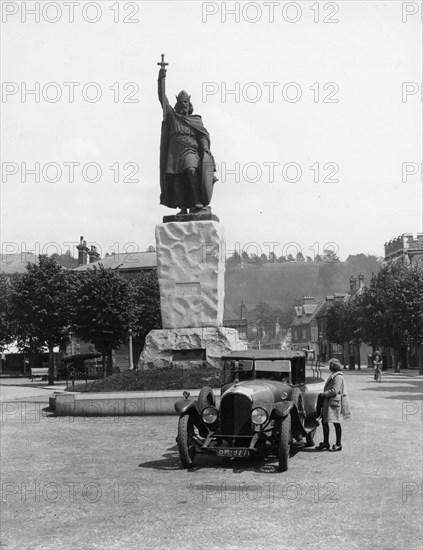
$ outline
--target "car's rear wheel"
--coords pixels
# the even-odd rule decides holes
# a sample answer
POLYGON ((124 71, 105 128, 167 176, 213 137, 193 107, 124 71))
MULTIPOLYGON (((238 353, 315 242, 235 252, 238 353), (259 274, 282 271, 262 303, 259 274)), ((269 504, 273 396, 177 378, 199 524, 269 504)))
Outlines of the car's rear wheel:
POLYGON ((198 398, 198 402, 200 413, 202 412, 204 408, 211 406, 215 406, 215 399, 214 394, 212 388, 208 386, 204 386, 200 391, 198 398))
POLYGON ((279 446, 278 450, 279 462, 279 470, 283 472, 288 470, 289 455, 290 451, 291 441, 291 417, 289 413, 287 416, 281 419, 280 429, 279 436, 279 446))
POLYGON ((178 434, 177 443, 181 462, 184 468, 189 468, 193 466, 193 463, 196 452, 196 448, 193 441, 194 435, 194 425, 191 417, 188 413, 180 417, 178 425, 178 434))

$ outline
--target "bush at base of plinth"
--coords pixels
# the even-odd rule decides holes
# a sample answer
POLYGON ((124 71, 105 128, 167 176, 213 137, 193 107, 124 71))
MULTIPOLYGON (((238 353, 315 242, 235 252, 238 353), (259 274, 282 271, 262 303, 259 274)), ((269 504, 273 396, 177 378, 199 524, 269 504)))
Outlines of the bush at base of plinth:
MULTIPOLYGON (((75 384, 75 388, 73 391, 86 392, 107 392, 130 391, 179 390, 202 388, 205 385, 218 388, 221 380, 217 377, 215 368, 208 366, 201 366, 192 368, 168 367, 144 370, 130 371, 113 375, 109 377, 90 382, 88 384, 82 383, 75 384)), ((71 387, 67 390, 72 391, 71 387)))

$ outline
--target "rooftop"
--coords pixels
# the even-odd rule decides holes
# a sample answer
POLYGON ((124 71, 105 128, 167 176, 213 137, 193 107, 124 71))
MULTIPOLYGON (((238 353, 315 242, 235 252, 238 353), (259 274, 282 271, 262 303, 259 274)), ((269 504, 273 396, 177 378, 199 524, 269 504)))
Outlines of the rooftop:
POLYGON ((133 252, 135 253, 117 254, 111 255, 92 263, 82 265, 76 268, 75 271, 84 271, 101 265, 105 268, 132 270, 144 270, 157 268, 157 261, 156 252, 133 252))

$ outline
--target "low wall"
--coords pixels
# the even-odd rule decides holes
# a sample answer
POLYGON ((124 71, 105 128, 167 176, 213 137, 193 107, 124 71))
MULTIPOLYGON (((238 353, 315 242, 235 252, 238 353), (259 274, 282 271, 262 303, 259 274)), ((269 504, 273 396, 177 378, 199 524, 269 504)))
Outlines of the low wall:
MULTIPOLYGON (((183 390, 173 390, 171 391, 162 391, 101 393, 55 392, 50 398, 50 408, 59 416, 134 416, 157 415, 170 415, 175 414, 174 403, 178 400, 183 398, 183 390)), ((323 382, 307 385, 308 391, 319 392, 323 390, 323 382)), ((190 397, 197 399, 200 389, 190 390, 190 397)), ((220 399, 220 389, 215 389, 216 404, 219 405, 220 399)))
MULTIPOLYGON (((133 392, 99 393, 56 392, 51 399, 54 400, 54 406, 50 401, 50 406, 55 412, 57 416, 132 416, 155 415, 167 415, 175 413, 174 404, 178 399, 183 399, 183 390, 174 390, 176 391, 156 392, 133 392)), ((194 398, 198 396, 200 390, 193 390, 190 395, 194 398)), ((217 400, 220 396, 216 395, 217 400)))

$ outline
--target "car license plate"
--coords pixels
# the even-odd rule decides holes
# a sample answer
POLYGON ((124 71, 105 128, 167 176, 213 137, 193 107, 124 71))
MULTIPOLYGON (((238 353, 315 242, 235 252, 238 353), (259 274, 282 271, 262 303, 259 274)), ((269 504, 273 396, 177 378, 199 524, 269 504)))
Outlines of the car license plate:
POLYGON ((217 455, 219 456, 234 457, 248 457, 249 455, 249 450, 247 449, 236 449, 226 448, 222 448, 217 450, 217 455))

